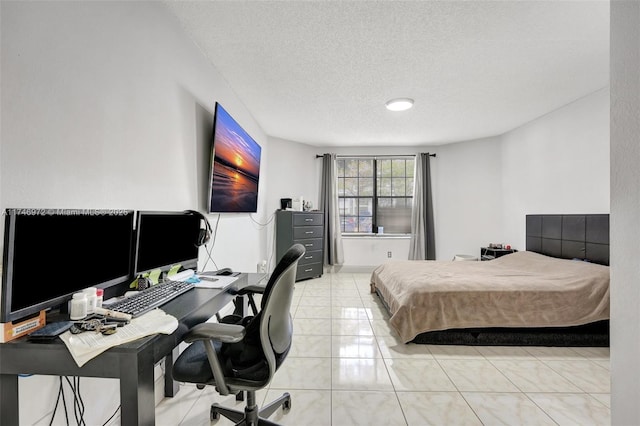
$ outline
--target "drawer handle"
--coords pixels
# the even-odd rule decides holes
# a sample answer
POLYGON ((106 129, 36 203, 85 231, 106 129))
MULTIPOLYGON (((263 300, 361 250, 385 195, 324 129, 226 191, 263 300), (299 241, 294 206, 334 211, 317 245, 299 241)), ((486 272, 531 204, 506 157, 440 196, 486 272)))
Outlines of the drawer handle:
POLYGON ((305 221, 307 222, 311 222, 314 220, 311 218, 305 218, 305 221))
POLYGON ((314 257, 312 256, 306 256, 305 259, 311 259, 314 257))
POLYGON ((312 247, 313 245, 313 243, 308 243, 310 244, 304 244, 305 247, 312 247))
POLYGON ((305 272, 309 272, 313 271, 313 268, 309 268, 311 269, 305 269, 304 273, 305 272))
POLYGON ((306 231, 305 234, 314 234, 314 231, 306 231))

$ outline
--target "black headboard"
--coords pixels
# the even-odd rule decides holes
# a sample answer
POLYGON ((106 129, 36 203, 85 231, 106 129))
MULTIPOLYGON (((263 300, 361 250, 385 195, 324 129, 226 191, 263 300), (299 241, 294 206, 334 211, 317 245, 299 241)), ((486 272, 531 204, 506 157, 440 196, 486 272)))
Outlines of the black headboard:
POLYGON ((609 265, 609 214, 588 214, 584 215, 572 214, 565 215, 526 215, 526 250, 543 254, 554 257, 570 259, 574 258, 585 259, 595 263, 609 265))

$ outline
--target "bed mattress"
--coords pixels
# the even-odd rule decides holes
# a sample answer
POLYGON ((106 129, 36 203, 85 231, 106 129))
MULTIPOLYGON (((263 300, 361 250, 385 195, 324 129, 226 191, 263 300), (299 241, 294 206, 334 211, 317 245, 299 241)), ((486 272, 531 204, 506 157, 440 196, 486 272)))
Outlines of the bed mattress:
POLYGON ((414 261, 394 262, 382 265, 374 270, 371 279, 372 285, 383 299, 391 314, 390 323, 404 341, 409 342, 421 333, 440 330, 491 327, 563 327, 587 324, 609 318, 609 267, 586 262, 554 258, 531 252, 524 251, 515 253, 487 262, 414 261))

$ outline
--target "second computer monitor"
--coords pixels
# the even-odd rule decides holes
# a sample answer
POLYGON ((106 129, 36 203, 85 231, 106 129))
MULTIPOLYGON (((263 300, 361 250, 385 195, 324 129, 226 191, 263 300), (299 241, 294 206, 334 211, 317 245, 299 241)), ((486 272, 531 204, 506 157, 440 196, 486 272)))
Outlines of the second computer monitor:
POLYGON ((138 213, 136 235, 137 242, 134 268, 136 276, 143 273, 159 269, 166 272, 173 266, 179 264, 186 268, 197 268, 198 248, 197 241, 201 226, 201 218, 196 215, 186 212, 159 212, 143 211, 138 213))

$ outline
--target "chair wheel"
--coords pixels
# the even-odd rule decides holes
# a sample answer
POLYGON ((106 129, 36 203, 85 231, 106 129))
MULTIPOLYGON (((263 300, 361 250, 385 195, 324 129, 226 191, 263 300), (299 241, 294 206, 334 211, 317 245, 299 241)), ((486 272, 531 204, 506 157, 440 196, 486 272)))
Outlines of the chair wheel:
POLYGON ((283 411, 284 413, 288 413, 290 411, 291 407, 291 398, 289 397, 284 401, 282 405, 283 411))
POLYGON ((219 420, 220 416, 221 415, 217 412, 216 407, 213 407, 212 405, 210 412, 210 419, 211 421, 215 421, 219 420))

